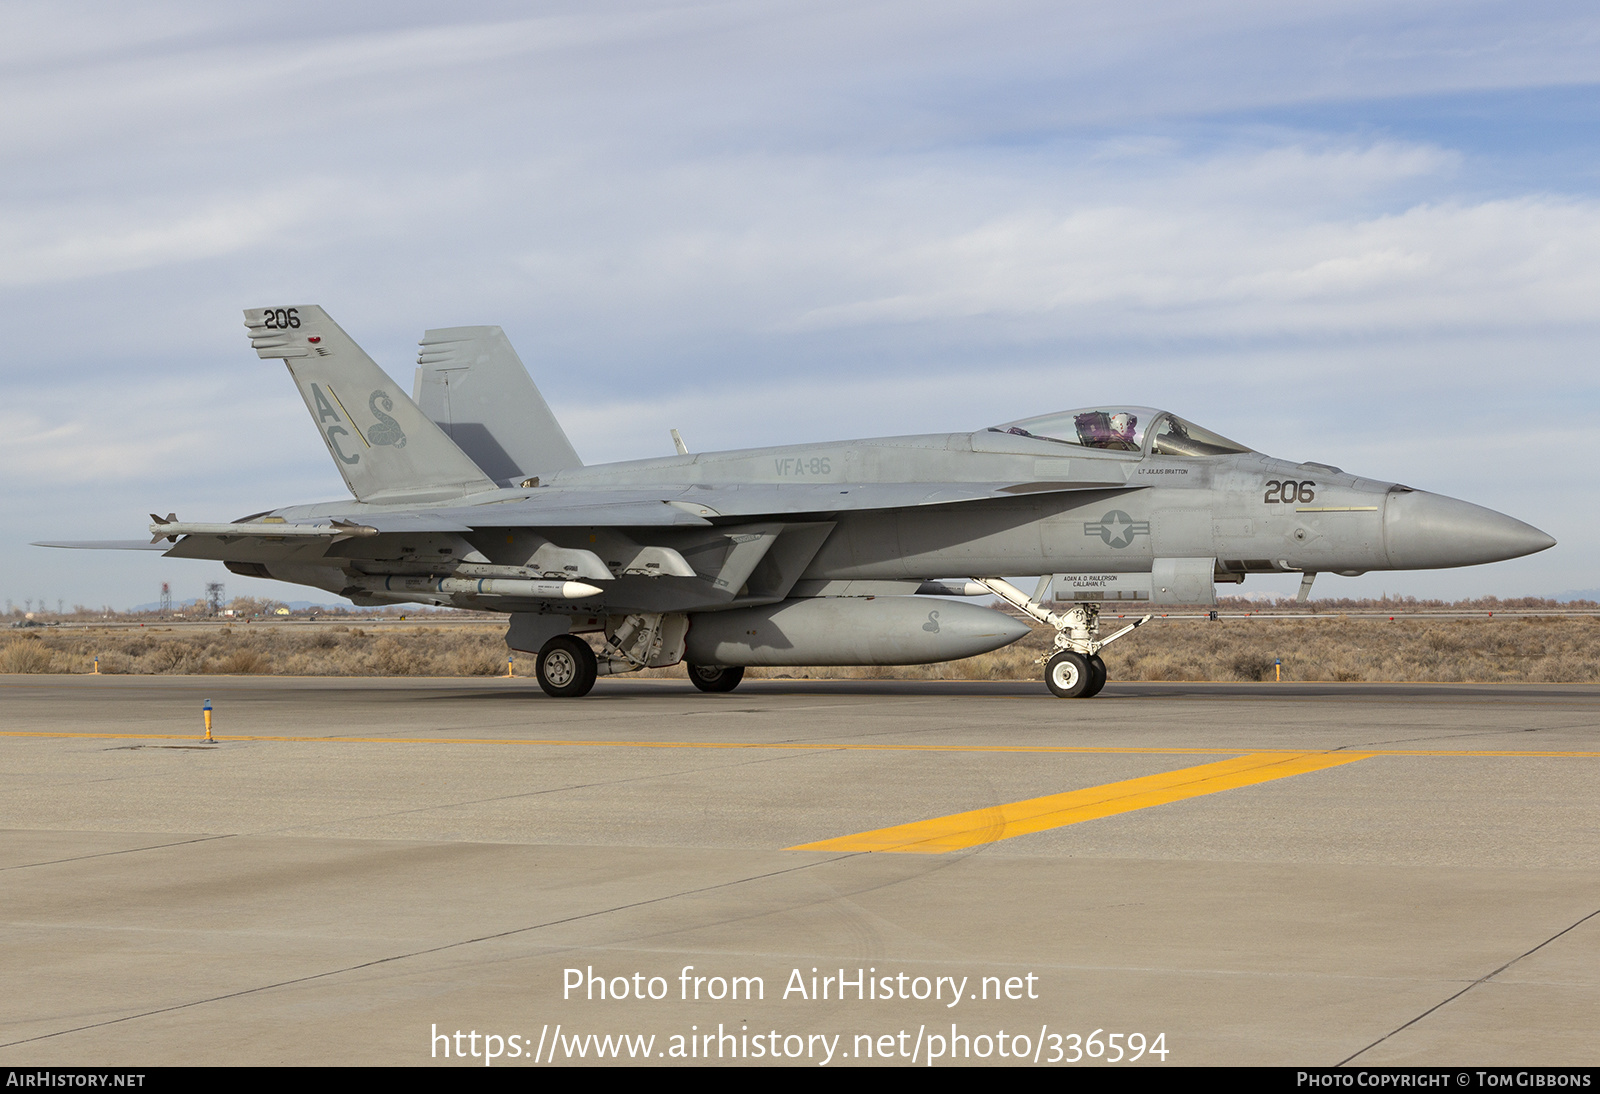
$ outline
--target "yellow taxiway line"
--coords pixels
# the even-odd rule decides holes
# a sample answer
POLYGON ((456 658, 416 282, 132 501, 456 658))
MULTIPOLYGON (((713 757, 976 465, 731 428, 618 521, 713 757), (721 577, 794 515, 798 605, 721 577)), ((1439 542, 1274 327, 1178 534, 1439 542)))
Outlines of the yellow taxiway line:
POLYGON ((1368 753, 1297 753, 1251 753, 1234 759, 1083 789, 909 823, 795 846, 789 850, 880 852, 939 854, 1095 819, 1356 762, 1369 757, 1368 753))
MULTIPOLYGON (((818 741, 669 741, 580 739, 437 737, 376 737, 337 735, 215 735, 215 743, 272 742, 346 744, 406 744, 717 750, 833 751, 1091 755, 1239 755, 1246 750, 1240 747, 986 745, 862 743, 818 741)), ((1360 749, 1360 757, 1496 757, 1519 758, 1600 758, 1600 750, 1537 750, 1360 749)), ((111 739, 153 741, 204 741, 200 734, 57 731, 0 731, 0 738, 111 739)), ((1303 749, 1255 749, 1252 755, 1293 757, 1309 754, 1303 749)))
MULTIPOLYGON (((713 750, 772 750, 794 752, 889 752, 1086 755, 1226 755, 1228 760, 798 845, 791 850, 937 854, 1378 757, 1522 758, 1600 758, 1600 750, 1525 750, 1369 749, 1357 751, 1309 751, 1302 749, 1258 749, 1242 755, 1239 748, 1192 747, 909 744, 808 741, 652 741, 588 739, 239 735, 215 737, 215 744, 259 742, 339 744, 409 744, 713 750)), ((181 742, 207 747, 196 735, 52 731, 0 731, 0 737, 181 742)))

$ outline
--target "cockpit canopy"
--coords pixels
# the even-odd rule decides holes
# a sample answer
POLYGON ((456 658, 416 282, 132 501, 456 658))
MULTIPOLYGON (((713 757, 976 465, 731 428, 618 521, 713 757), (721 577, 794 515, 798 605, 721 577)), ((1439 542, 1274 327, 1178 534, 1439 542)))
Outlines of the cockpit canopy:
POLYGON ((1122 406, 1091 408, 1062 412, 1025 419, 989 428, 988 432, 998 432, 1078 446, 1125 452, 1197 457, 1245 453, 1251 451, 1246 447, 1167 412, 1147 407, 1122 406))

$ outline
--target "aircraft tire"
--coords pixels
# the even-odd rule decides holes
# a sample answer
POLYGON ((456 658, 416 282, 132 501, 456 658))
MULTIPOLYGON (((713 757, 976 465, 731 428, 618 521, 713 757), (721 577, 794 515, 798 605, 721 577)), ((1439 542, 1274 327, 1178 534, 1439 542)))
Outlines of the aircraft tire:
POLYGON ((587 641, 572 635, 559 635, 550 639, 543 647, 537 657, 536 673, 539 684, 546 694, 554 698, 576 698, 586 695, 592 688, 597 678, 597 658, 587 641))
POLYGON ((689 678, 696 688, 703 692, 714 693, 732 692, 742 680, 745 671, 742 666, 732 667, 697 665, 687 665, 689 678))
POLYGON ((1093 678, 1088 659, 1073 651, 1064 650, 1051 657, 1046 664, 1045 679, 1048 687, 1055 696, 1062 698, 1081 698, 1088 694, 1093 678))
POLYGON ((1088 659, 1090 671, 1092 675, 1089 687, 1083 694, 1082 698, 1091 698, 1099 694, 1107 682, 1108 674, 1104 661, 1097 655, 1093 655, 1088 659))

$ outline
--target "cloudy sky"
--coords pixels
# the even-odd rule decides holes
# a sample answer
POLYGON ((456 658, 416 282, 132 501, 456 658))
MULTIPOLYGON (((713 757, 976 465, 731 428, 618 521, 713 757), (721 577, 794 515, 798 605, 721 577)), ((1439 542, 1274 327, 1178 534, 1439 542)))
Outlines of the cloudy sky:
POLYGON ((675 425, 695 450, 971 428, 1051 410, 1114 401, 1161 405, 1264 451, 1463 497, 1538 524, 1561 544, 1533 558, 1468 570, 1321 580, 1318 594, 1548 595, 1600 584, 1594 474, 1600 411, 1600 12, 1588 3, 1359 2, 867 2, 351 4, 9 3, 0 8, 0 376, 1 596, 121 606, 153 600, 163 579, 181 600, 224 578, 231 594, 303 595, 203 563, 28 548, 34 538, 131 538, 155 511, 208 521, 345 492, 282 366, 255 358, 240 322, 245 306, 319 302, 408 389, 423 328, 494 323, 505 328, 587 462, 668 454, 675 425))

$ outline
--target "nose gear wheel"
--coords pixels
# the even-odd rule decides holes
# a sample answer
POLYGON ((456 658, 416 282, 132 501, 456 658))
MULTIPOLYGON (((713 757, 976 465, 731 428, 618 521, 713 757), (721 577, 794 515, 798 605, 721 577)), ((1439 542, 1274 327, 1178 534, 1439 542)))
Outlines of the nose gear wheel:
POLYGON ((1083 694, 1082 698, 1091 698, 1098 694, 1107 682, 1108 673, 1104 661, 1097 655, 1093 655, 1088 660, 1091 673, 1091 679, 1089 687, 1083 694))
POLYGON ((1088 659, 1075 652, 1069 650, 1057 652, 1046 663, 1045 680, 1052 693, 1061 698, 1075 698, 1086 697, 1094 680, 1094 674, 1089 665, 1088 659))

